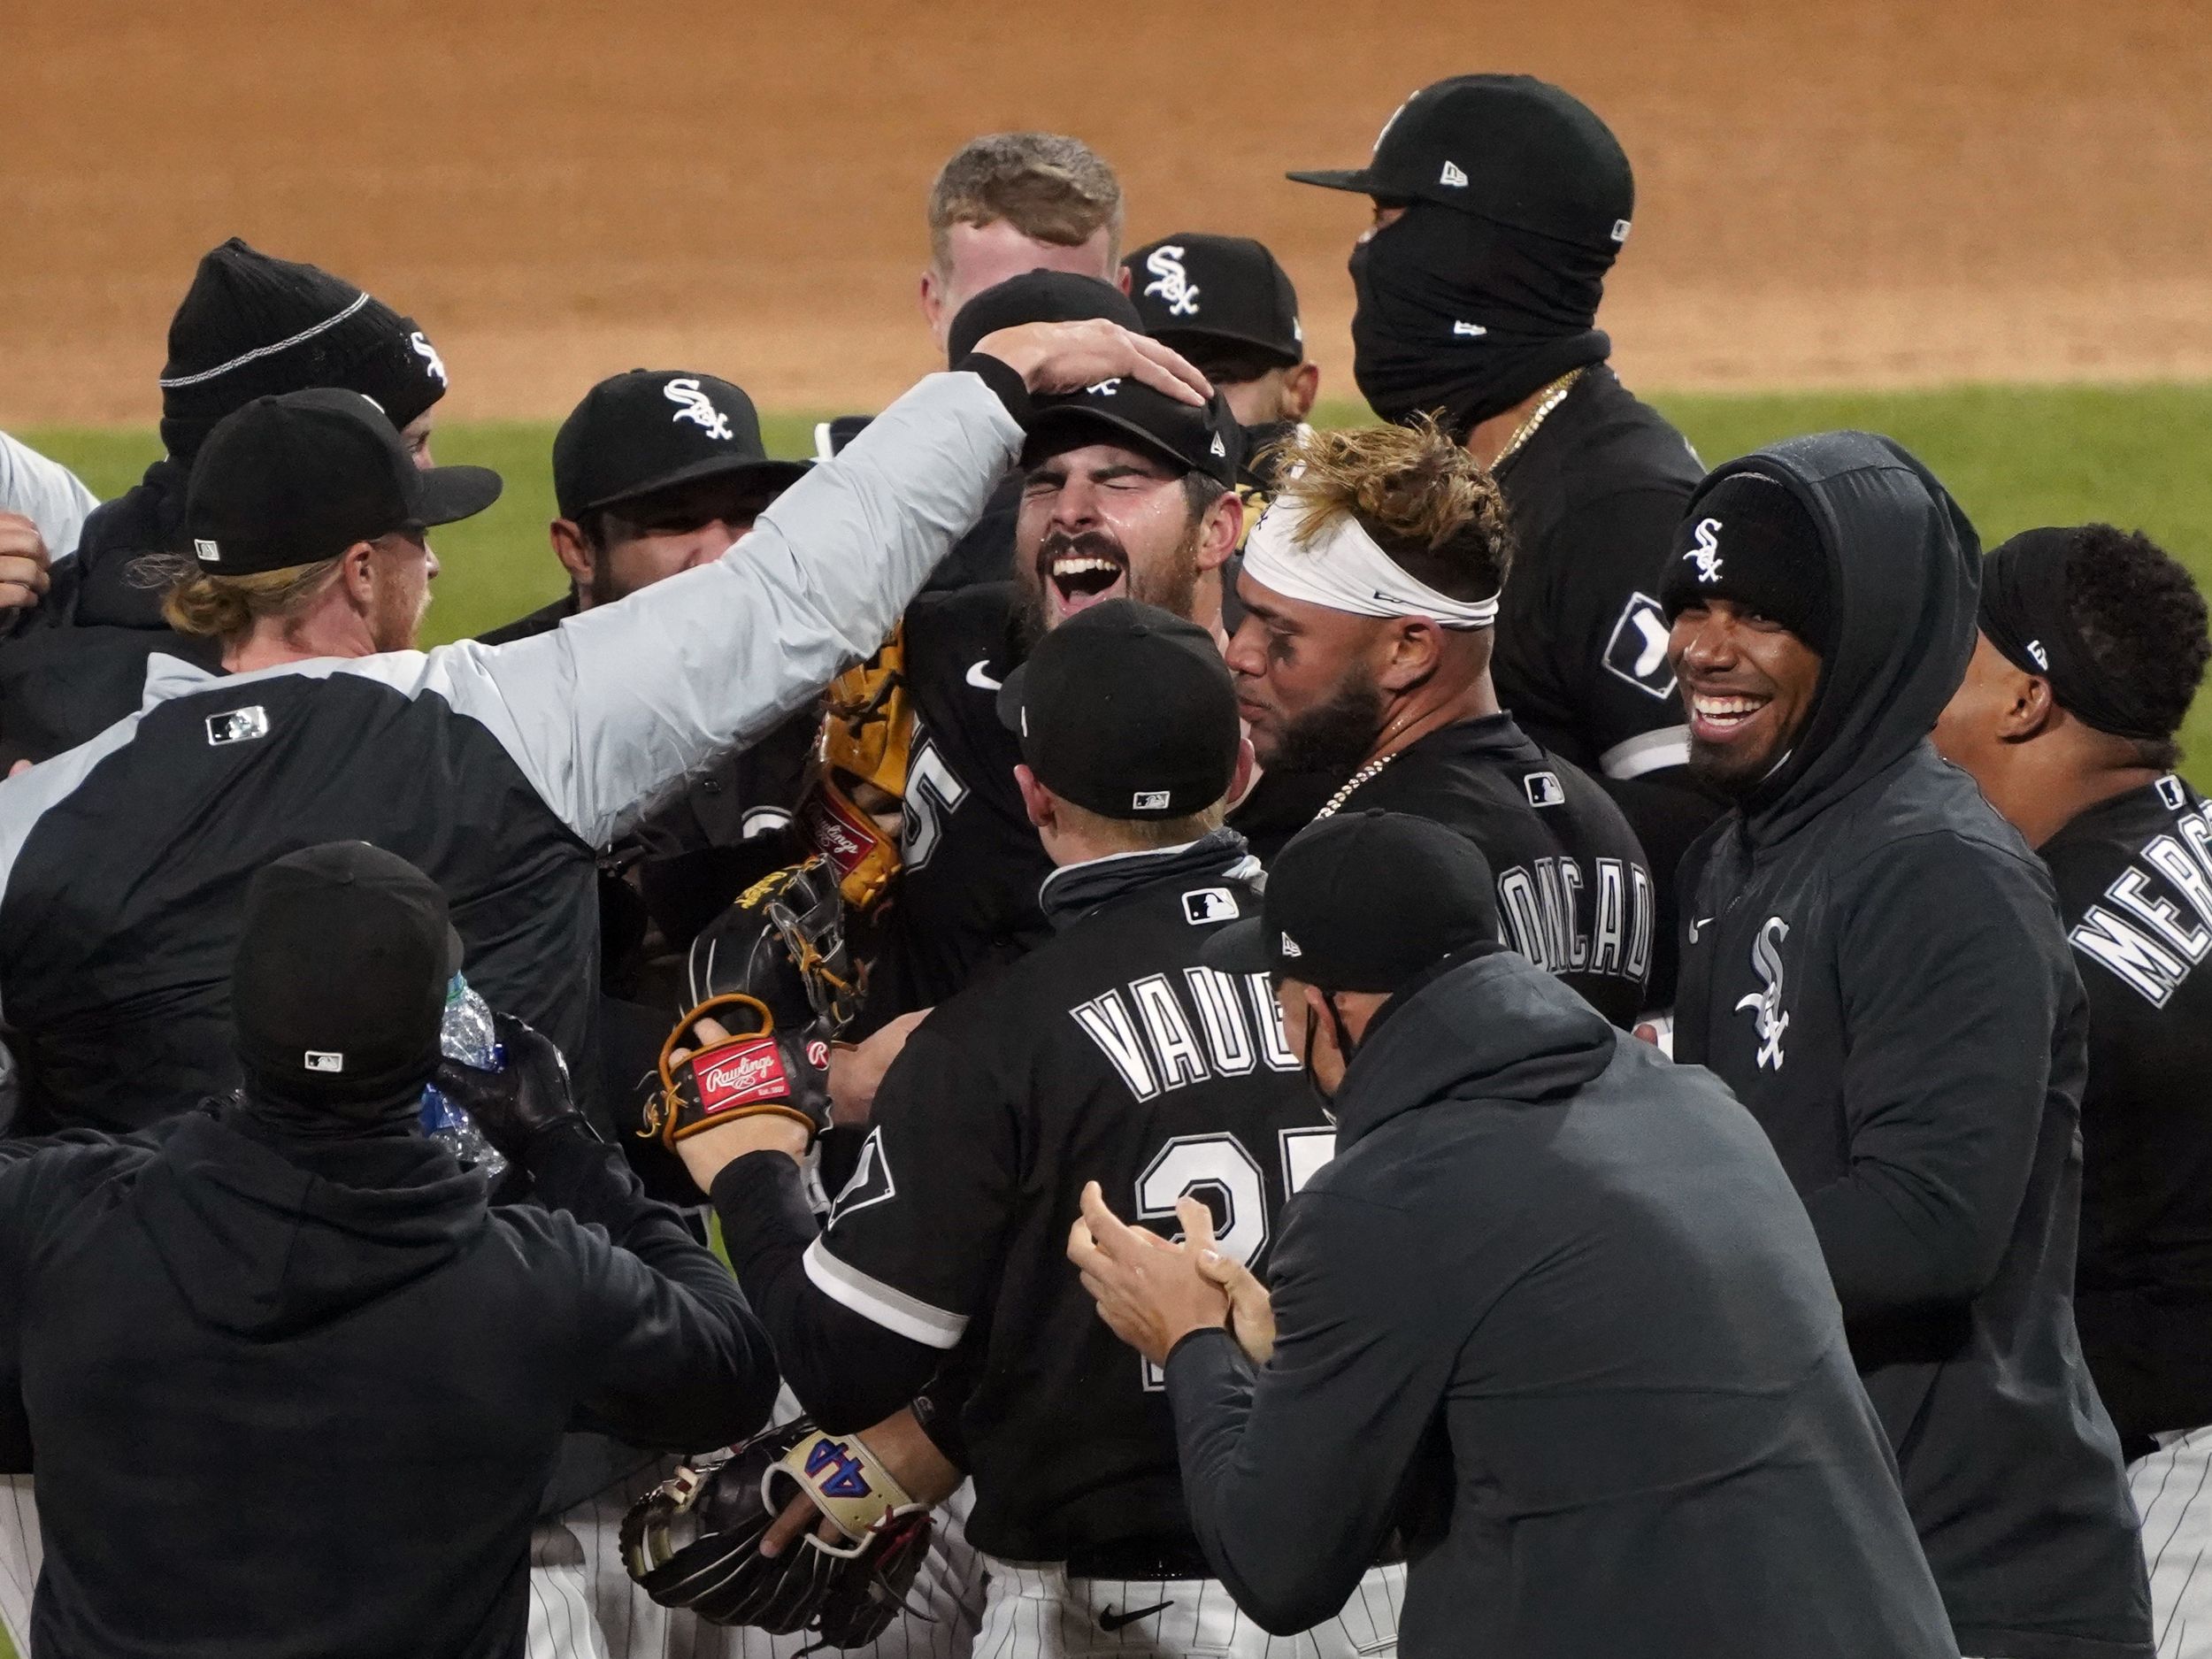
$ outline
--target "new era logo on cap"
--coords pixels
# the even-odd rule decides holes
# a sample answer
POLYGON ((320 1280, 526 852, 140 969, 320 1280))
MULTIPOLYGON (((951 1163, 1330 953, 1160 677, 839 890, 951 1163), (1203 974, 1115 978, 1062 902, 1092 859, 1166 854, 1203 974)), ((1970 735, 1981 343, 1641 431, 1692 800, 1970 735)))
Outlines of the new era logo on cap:
POLYGON ((1454 162, 1448 159, 1444 162, 1440 178, 1440 184, 1449 188, 1464 188, 1470 184, 1468 175, 1454 162))
POLYGON ((211 563, 220 562, 220 552, 217 542, 212 539, 196 538, 193 544, 196 555, 202 562, 211 563))
POLYGON ((1225 457, 1226 452, 1221 435, 1217 431, 1211 438, 1210 451, 1214 456, 1225 457))
POLYGON ((1294 958, 1302 956, 1303 951, 1286 932, 1280 934, 1280 954, 1286 958, 1294 958))
POLYGON ((303 1064, 307 1071, 328 1073, 342 1072, 344 1069, 344 1056, 342 1052, 307 1050, 303 1053, 303 1064))

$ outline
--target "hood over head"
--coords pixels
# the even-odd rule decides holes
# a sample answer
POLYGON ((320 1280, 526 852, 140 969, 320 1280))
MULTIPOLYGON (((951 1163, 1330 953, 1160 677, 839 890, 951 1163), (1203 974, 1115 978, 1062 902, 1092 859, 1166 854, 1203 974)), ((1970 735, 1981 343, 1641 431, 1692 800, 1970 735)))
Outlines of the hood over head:
POLYGON ((1602 1016, 1559 980, 1516 952, 1495 945, 1479 945, 1446 961, 1394 995, 1371 1022, 1333 1098, 1342 1148, 1405 1112, 1455 1101, 1535 1104, 1555 1101, 1594 1080, 1613 1059, 1619 1033, 1602 1016))
POLYGON ((416 1137, 309 1145, 281 1141, 235 1110, 185 1123, 141 1175, 130 1202, 173 1281, 197 1317, 220 1330, 262 1339, 284 1338, 347 1315, 438 1268, 475 1239, 487 1224, 486 1187, 480 1173, 464 1171, 442 1146, 416 1137))
POLYGON ((1716 467, 1691 497, 1684 516, 1694 520, 1714 489, 1729 478, 1752 473, 1782 484, 1805 506, 1819 533, 1833 640, 1807 721, 1787 756, 1740 803, 1749 836, 1756 843, 1778 841, 1901 758, 1925 739, 1962 680, 1974 645, 1979 578, 1979 540, 1965 514, 1930 471, 1892 439, 1846 430, 1788 440, 1716 467))

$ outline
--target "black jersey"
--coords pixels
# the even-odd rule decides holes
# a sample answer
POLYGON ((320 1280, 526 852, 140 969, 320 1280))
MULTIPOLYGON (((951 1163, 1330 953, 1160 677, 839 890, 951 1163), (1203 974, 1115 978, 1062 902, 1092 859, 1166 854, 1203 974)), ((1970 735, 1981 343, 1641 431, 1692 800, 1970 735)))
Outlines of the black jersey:
POLYGON ((997 689, 1018 656, 1012 624, 1015 589, 1010 581, 922 595, 908 608, 904 621, 905 675, 914 714, 901 834, 902 867, 881 925, 870 978, 866 1025, 875 1025, 900 1013, 933 1006, 1031 949, 1048 933, 1037 902, 1038 887, 1053 867, 1029 823, 1013 774, 1021 759, 1017 741, 997 718, 997 689))
POLYGON ((1162 1377, 1105 1329, 1064 1253, 1085 1182, 1098 1179, 1116 1213, 1175 1233, 1175 1201, 1194 1193, 1214 1210, 1221 1248, 1260 1269, 1285 1200, 1333 1153, 1334 1132, 1286 1046, 1266 976, 1228 976, 1199 965, 1200 949, 1221 924, 1257 910, 1256 867, 1235 836, 1216 835, 1185 851, 1141 855, 1059 872, 1048 895, 1056 911, 1078 912, 1055 937, 997 980, 948 1002, 918 1029, 884 1080, 859 1171, 836 1199, 827 1231, 807 1252, 807 1276, 821 1293, 891 1331, 943 1350, 986 1326, 961 1426, 978 1497, 968 1535, 980 1549, 1007 1559, 1057 1562, 1102 1550, 1150 1547, 1165 1557, 1194 1553, 1162 1377))
MULTIPOLYGON (((997 717, 997 688, 1021 655, 1014 625, 1015 585, 1002 581, 923 595, 908 609, 904 624, 905 675, 915 717, 901 831, 902 868, 878 934, 861 1029, 872 1029, 904 1012, 933 1006, 1028 952, 1048 935, 1037 891, 1054 869, 1029 821, 1013 773, 1021 758, 1018 741, 997 717)), ((1263 774, 1229 819, 1263 856, 1269 856, 1315 815, 1333 785, 1310 773, 1263 774)))
POLYGON ((2084 1351, 2109 1413, 2132 1454, 2152 1432, 2212 1424, 2212 970, 2199 971, 2212 949, 2212 808, 2180 779, 2170 775, 2081 812, 2039 849, 2051 871, 2091 1008, 2089 1073, 2082 1102, 2083 1187, 2075 1310, 2084 1351))
POLYGON ((1647 982, 1654 953, 1657 914, 1652 872, 1622 811, 1584 772, 1532 742, 1509 715, 1501 714, 1443 726, 1395 754, 1381 770, 1350 791, 1340 810, 1398 811, 1446 824, 1477 842, 1494 869, 1509 944, 1574 988, 1617 1025, 1626 1027, 1644 1010, 1647 982))
POLYGON ((1526 444, 1496 470, 1516 532, 1516 556, 1501 602, 1493 670, 1500 701, 1542 747, 1597 777, 1623 808, 1659 879, 1663 922, 1654 992, 1669 1001, 1672 979, 1672 884, 1679 857, 1722 806, 1687 784, 1687 726, 1665 647, 1669 628, 1655 596, 1675 527, 1704 467, 1686 440, 1662 415, 1628 393, 1608 365, 1587 368, 1526 444))

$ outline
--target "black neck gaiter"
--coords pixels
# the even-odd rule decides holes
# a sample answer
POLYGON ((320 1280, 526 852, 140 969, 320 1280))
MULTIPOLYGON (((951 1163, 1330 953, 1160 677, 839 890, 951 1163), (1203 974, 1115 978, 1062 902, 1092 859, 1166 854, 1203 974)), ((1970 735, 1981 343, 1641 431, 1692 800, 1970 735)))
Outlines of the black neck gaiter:
POLYGON ((240 1110, 288 1141, 311 1144, 403 1136, 418 1133, 423 1087, 430 1081, 426 1072, 422 1078, 400 1083, 372 1099, 341 1101, 287 1088, 282 1082, 250 1074, 240 1097, 240 1110))
POLYGON ((1356 246, 1349 264, 1358 303, 1352 326, 1356 379, 1368 403, 1388 422, 1433 411, 1455 439, 1483 419, 1505 411, 1567 371, 1606 358, 1610 339, 1594 324, 1613 250, 1597 250, 1426 202, 1416 202, 1401 218, 1356 246))

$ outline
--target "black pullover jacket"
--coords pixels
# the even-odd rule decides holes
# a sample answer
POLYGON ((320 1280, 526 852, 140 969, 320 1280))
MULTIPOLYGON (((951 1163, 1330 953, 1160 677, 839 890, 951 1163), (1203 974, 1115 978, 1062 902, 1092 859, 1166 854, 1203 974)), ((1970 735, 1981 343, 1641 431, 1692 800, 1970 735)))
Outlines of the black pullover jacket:
POLYGON ((120 1142, 90 1135, 20 1156, 0 1175, 0 1444, 12 1468, 35 1471, 46 1556, 32 1613, 36 1653, 119 1659, 222 1654, 227 1659, 506 1659, 525 1650, 528 1535, 565 1430, 587 1427, 668 1450, 701 1450, 758 1430, 778 1388, 772 1354, 733 1281, 671 1210, 646 1201, 616 1151, 572 1132, 538 1136, 528 1160, 547 1207, 487 1208, 482 1182, 438 1145, 411 1135, 301 1144, 236 1108, 181 1117, 120 1142))
POLYGON ((2045 868, 1962 772, 1939 759, 1926 736, 1961 679, 1974 638, 1979 565, 1973 530, 1933 479, 1888 440, 1844 432, 1794 440, 1717 469, 1766 475, 1794 492, 1822 531, 1839 632, 1808 719, 1790 755, 1686 856, 1681 881, 1686 921, 1674 1052, 1720 1074, 1765 1128, 1809 1212, 1842 1305, 1860 1370, 1894 1448, 1910 1509, 1964 1654, 2022 1659, 2151 1654, 2146 1577, 2116 1439, 2082 1360, 2071 1310, 2081 1175, 2078 1114, 2085 1069, 2086 1006, 2045 868))
POLYGON ((1246 1612, 1276 1632, 1308 1626, 1338 1608, 1396 1518, 1410 1563, 1398 1651, 1413 1659, 1948 1659, 1956 1652, 1901 1501, 1882 1430, 1855 1375, 1838 1309, 1804 1213, 1758 1127, 1707 1073, 1670 1065, 1519 955, 1494 948, 1405 987, 1369 1028, 1337 1097, 1339 1152, 1289 1203, 1268 1277, 1279 1332, 1273 1359, 1256 1372, 1225 1333, 1202 1330, 1178 1344, 1164 1368, 1192 1514, 1208 1555, 1246 1612))

